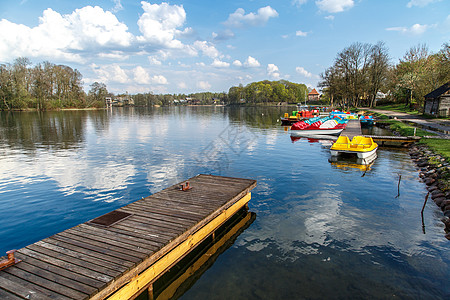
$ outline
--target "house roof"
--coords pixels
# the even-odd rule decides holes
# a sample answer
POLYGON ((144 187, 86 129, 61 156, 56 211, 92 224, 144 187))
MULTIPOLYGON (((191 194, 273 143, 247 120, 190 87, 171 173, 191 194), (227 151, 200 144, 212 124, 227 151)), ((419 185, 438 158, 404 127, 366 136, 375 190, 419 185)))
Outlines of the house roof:
POLYGON ((428 94, 424 96, 427 99, 435 99, 442 95, 443 94, 450 90, 450 81, 436 89, 428 94))
POLYGON ((319 93, 315 90, 317 89, 313 89, 312 91, 307 94, 310 95, 319 95, 319 93))

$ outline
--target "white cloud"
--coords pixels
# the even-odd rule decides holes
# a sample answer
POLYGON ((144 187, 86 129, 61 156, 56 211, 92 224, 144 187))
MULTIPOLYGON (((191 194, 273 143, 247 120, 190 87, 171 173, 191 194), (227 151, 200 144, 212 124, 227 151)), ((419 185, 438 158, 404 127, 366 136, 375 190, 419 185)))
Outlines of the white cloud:
POLYGON ((315 2, 319 9, 322 11, 330 13, 336 13, 344 11, 344 10, 352 8, 354 4, 354 0, 318 0, 315 2))
POLYGON ((331 15, 323 17, 327 20, 334 20, 335 16, 334 18, 334 15, 331 15))
POLYGON ((219 56, 221 54, 220 53, 215 47, 215 46, 208 42, 204 41, 195 41, 193 45, 194 48, 199 51, 202 51, 204 55, 209 56, 207 57, 215 58, 219 56))
POLYGON ((164 2, 159 5, 157 4, 151 4, 142 0, 141 4, 144 12, 140 17, 137 23, 141 32, 143 35, 136 38, 143 43, 149 43, 153 46, 161 46, 169 48, 176 48, 178 49, 183 47, 182 43, 174 37, 184 32, 177 29, 185 24, 186 17, 186 13, 183 6, 174 5, 170 5, 164 2))
POLYGON ((128 77, 126 73, 119 65, 115 64, 111 65, 99 66, 92 64, 91 67, 93 71, 98 77, 93 81, 97 81, 107 83, 111 82, 120 83, 124 83, 128 82, 128 77))
POLYGON ((267 67, 267 74, 271 77, 275 79, 279 79, 280 77, 279 68, 274 64, 268 64, 267 67))
POLYGON ((308 0, 293 0, 292 3, 292 4, 297 6, 298 7, 299 7, 304 4, 306 4, 308 0))
POLYGON ((254 58, 250 56, 249 55, 246 61, 245 61, 243 65, 246 67, 259 67, 260 65, 260 63, 254 58))
POLYGON ((212 66, 220 68, 226 68, 230 66, 231 65, 227 62, 222 61, 218 59, 214 59, 213 63, 210 65, 212 66))
POLYGON ((410 27, 394 27, 386 28, 387 31, 397 31, 403 34, 416 35, 420 35, 424 33, 424 32, 432 26, 428 25, 415 24, 410 27))
POLYGON ((296 32, 296 36, 300 36, 305 37, 309 34, 306 32, 304 32, 300 30, 299 30, 297 31, 296 32))
POLYGON ((115 4, 114 9, 113 7, 112 12, 116 13, 117 12, 123 10, 123 7, 121 3, 121 0, 113 0, 113 1, 115 4))
POLYGON ((230 39, 234 37, 235 36, 234 32, 228 29, 227 29, 223 31, 218 32, 220 33, 213 32, 212 35, 213 39, 216 41, 221 41, 230 39))
POLYGON ((423 7, 429 4, 436 2, 440 2, 442 0, 412 0, 407 3, 407 7, 410 8, 414 6, 423 7))
POLYGON ((256 14, 252 12, 245 15, 245 11, 243 8, 239 8, 233 13, 229 15, 228 19, 224 23, 224 25, 231 27, 257 26, 263 25, 271 18, 278 16, 278 12, 274 9, 269 6, 259 8, 256 14))
POLYGON ((186 89, 187 88, 187 84, 184 82, 180 82, 177 84, 178 88, 182 89, 186 89))
POLYGON ((308 78, 315 78, 318 77, 312 74, 312 73, 307 71, 307 70, 302 67, 296 67, 296 72, 299 74, 308 78))
POLYGON ((32 28, 20 24, 16 24, 4 19, 0 21, 0 60, 10 60, 20 56, 31 57, 46 57, 54 59, 60 59, 79 62, 84 61, 78 52, 96 48, 121 48, 130 46, 133 40, 133 35, 128 32, 128 27, 122 23, 109 11, 105 11, 99 7, 86 6, 80 9, 76 9, 72 14, 62 15, 49 8, 44 11, 42 17, 39 18, 39 25, 32 28))
POLYGON ((168 84, 168 82, 166 78, 162 75, 156 75, 152 77, 152 83, 164 85, 168 84))
POLYGON ((205 81, 200 81, 197 83, 197 87, 203 90, 209 90, 211 88, 211 84, 209 82, 205 81))
POLYGON ((99 52, 98 57, 103 58, 117 60, 124 60, 129 59, 129 55, 127 55, 122 51, 112 51, 108 53, 100 53, 99 52))
POLYGON ((146 70, 142 67, 141 66, 137 66, 133 71, 134 75, 134 80, 136 83, 143 84, 149 84, 150 82, 150 77, 146 70))
POLYGON ((237 67, 242 67, 243 63, 242 65, 242 62, 238 60, 234 60, 232 64, 237 67))
POLYGON ((160 65, 163 63, 155 57, 153 56, 149 56, 148 59, 150 64, 153 65, 160 65))

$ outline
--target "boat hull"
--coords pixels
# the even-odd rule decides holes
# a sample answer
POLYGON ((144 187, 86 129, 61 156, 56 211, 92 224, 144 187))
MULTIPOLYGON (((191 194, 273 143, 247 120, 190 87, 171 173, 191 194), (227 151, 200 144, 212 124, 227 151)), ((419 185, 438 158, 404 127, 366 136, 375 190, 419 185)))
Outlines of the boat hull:
POLYGON ((365 159, 370 157, 375 154, 378 148, 379 147, 377 147, 370 151, 361 151, 343 150, 330 150, 332 156, 336 156, 342 153, 351 154, 356 154, 358 158, 365 159))
POLYGON ((343 130, 343 128, 339 128, 341 129, 324 129, 304 130, 291 130, 291 135, 293 136, 297 136, 299 137, 307 135, 339 135, 343 130))

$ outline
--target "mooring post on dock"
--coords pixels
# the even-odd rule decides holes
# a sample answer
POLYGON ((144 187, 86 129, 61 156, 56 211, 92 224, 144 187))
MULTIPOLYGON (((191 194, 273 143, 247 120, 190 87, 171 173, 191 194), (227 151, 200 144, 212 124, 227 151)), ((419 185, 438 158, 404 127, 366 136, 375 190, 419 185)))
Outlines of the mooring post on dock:
POLYGON ((8 258, 1 261, 0 262, 0 270, 2 270, 14 265, 22 261, 16 258, 15 259, 15 254, 16 250, 11 250, 6 252, 8 258))

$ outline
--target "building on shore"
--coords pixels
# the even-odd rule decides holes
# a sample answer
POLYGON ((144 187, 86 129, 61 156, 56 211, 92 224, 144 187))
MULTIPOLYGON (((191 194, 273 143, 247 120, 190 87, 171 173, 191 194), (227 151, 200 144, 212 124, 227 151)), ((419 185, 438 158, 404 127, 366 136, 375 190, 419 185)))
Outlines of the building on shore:
POLYGON ((316 101, 320 100, 320 95, 315 88, 313 90, 308 93, 308 101, 316 101))
POLYGON ((424 107, 424 113, 430 115, 442 117, 448 117, 450 114, 450 81, 445 84, 434 90, 428 94, 424 96, 425 100, 424 107))

